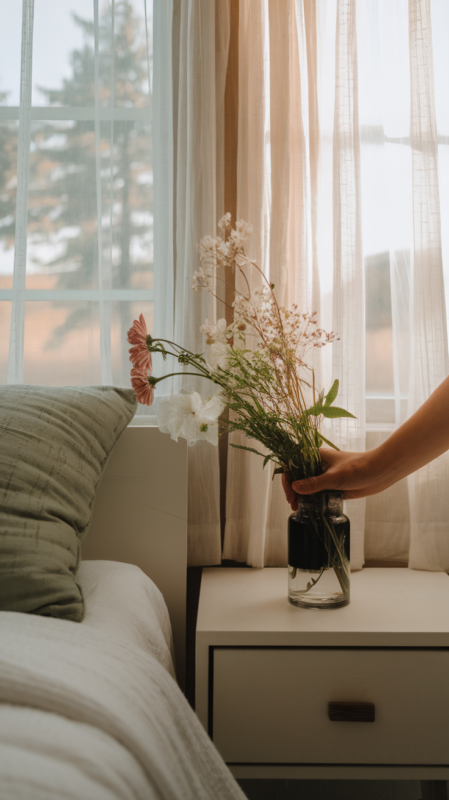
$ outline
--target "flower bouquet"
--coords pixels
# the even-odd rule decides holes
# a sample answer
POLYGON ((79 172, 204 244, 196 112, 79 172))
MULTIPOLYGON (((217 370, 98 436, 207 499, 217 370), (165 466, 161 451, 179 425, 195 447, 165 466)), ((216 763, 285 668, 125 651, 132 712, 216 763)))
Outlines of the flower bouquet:
MULTIPOLYGON (((274 292, 275 287, 246 252, 245 243, 252 230, 248 223, 239 220, 232 228, 230 214, 226 214, 218 223, 222 236, 205 236, 199 244, 200 267, 193 275, 193 291, 209 291, 216 297, 216 281, 224 279, 225 270, 229 266, 238 278, 233 305, 233 320, 229 325, 224 318, 215 323, 206 320, 201 328, 207 348, 205 353, 194 353, 175 343, 149 335, 142 314, 127 334, 130 343, 131 381, 139 402, 151 405, 159 382, 175 374, 190 374, 203 377, 215 385, 216 391, 204 402, 198 393, 174 395, 161 401, 158 412, 159 428, 174 438, 183 437, 191 444, 203 438, 217 445, 219 422, 232 433, 241 430, 248 439, 259 443, 264 450, 230 440, 230 446, 261 455, 264 467, 272 461, 275 473, 287 472, 294 481, 322 473, 320 448, 323 443, 335 447, 324 435, 321 429, 323 418, 353 417, 349 412, 334 405, 340 387, 336 379, 327 393, 316 388, 314 370, 310 362, 311 352, 335 340, 335 334, 326 332, 318 326, 315 313, 302 313, 294 303, 289 309, 279 305, 274 292), (163 359, 173 357, 183 370, 160 377, 152 375, 152 353, 160 353, 163 359), (252 291, 249 277, 258 278, 258 288, 252 291), (225 418, 222 413, 227 406, 229 413, 225 418)), ((290 518, 290 537, 303 537, 302 549, 289 542, 289 599, 299 605, 341 605, 349 600, 349 523, 343 525, 333 522, 329 506, 329 492, 308 498, 308 510, 302 509, 290 518), (329 570, 335 574, 338 585, 333 602, 319 601, 316 585, 329 570), (306 525, 306 534, 298 531, 298 519, 306 525)))

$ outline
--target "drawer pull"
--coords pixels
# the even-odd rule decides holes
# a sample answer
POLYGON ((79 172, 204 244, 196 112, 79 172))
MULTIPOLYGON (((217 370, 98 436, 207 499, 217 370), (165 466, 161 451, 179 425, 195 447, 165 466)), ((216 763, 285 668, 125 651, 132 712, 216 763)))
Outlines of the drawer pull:
POLYGON ((331 721, 369 722, 375 722, 375 707, 373 703, 359 702, 329 702, 328 709, 328 716, 331 721))

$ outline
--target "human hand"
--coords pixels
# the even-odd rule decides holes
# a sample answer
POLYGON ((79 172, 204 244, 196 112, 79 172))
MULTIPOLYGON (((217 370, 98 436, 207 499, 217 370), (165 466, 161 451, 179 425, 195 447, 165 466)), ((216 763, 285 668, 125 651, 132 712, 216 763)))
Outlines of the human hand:
POLYGON ((298 509, 297 494, 305 495, 312 494, 320 491, 333 489, 343 491, 344 499, 350 499, 368 496, 381 491, 396 481, 398 478, 379 468, 377 451, 371 451, 358 453, 339 451, 323 447, 320 451, 323 474, 307 479, 291 482, 291 476, 287 473, 282 474, 282 482, 287 501, 289 502, 293 511, 298 509))

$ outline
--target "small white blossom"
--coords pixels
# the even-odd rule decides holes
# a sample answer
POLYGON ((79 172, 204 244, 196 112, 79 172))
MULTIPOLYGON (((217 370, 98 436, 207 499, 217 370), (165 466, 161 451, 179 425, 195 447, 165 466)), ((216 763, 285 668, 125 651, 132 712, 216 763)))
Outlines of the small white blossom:
POLYGON ((208 235, 201 239, 198 248, 201 262, 206 264, 208 269, 214 269, 218 266, 217 259, 217 251, 222 241, 221 237, 213 237, 208 235))
POLYGON ((216 370, 219 366, 222 369, 227 369, 228 363, 229 347, 221 341, 218 341, 210 346, 207 362, 208 368, 212 371, 216 370))
POLYGON ((196 271, 194 272, 192 280, 192 289, 195 291, 199 291, 203 289, 208 289, 210 286, 210 277, 204 269, 201 267, 196 271))
POLYGON ((218 224, 218 228, 224 232, 231 224, 231 214, 232 213, 228 212, 219 220, 218 224))
POLYGON ((235 318, 243 317, 246 318, 252 318, 255 316, 255 312, 253 304, 246 298, 241 295, 236 295, 233 305, 235 318))
POLYGON ((243 220, 237 220, 236 223, 236 229, 238 233, 246 238, 252 234, 253 230, 253 226, 249 223, 243 220))
POLYGON ((219 248, 218 246, 219 255, 225 258, 225 259, 229 257, 230 253, 230 248, 228 243, 222 240, 220 243, 219 248))
POLYGON ((178 441, 179 437, 187 439, 189 447, 198 441, 206 440, 215 445, 218 445, 218 418, 224 409, 225 405, 218 392, 206 401, 202 401, 201 397, 196 391, 189 394, 172 395, 168 398, 161 400, 158 413, 158 425, 162 433, 169 433, 174 441, 178 441))
POLYGON ((227 324, 225 319, 218 320, 216 324, 210 323, 206 318, 205 322, 200 329, 206 338, 206 342, 209 346, 219 341, 219 342, 226 343, 226 336, 227 324))

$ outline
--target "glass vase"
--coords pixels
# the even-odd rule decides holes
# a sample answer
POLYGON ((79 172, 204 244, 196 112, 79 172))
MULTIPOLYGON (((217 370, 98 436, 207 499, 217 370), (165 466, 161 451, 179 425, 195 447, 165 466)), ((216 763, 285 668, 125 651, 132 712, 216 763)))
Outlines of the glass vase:
POLYGON ((348 518, 343 512, 343 492, 325 491, 312 495, 298 495, 298 510, 290 515, 288 525, 288 598, 291 603, 299 607, 332 608, 348 605, 350 597, 350 523, 348 518))

